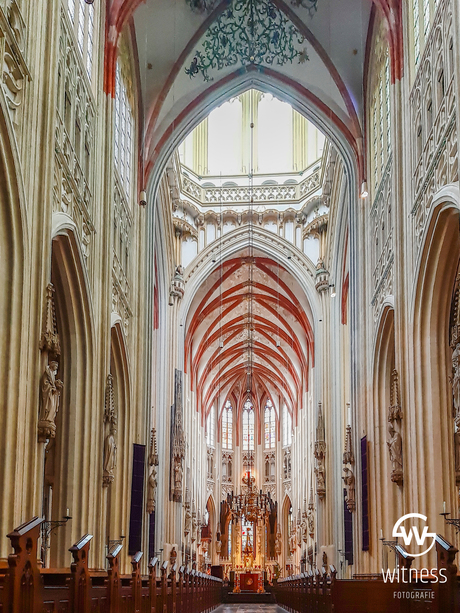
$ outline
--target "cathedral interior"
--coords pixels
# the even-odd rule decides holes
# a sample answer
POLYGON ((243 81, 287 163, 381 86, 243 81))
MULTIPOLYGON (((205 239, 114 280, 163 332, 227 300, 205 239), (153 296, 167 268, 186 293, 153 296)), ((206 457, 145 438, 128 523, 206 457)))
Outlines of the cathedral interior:
POLYGON ((460 611, 460 277, 460 206, 457 116, 460 112, 460 2, 449 0, 0 0, 0 53, 3 68, 0 95, 0 318, 0 613, 197 613, 203 611, 289 611, 301 613, 447 613, 460 611))

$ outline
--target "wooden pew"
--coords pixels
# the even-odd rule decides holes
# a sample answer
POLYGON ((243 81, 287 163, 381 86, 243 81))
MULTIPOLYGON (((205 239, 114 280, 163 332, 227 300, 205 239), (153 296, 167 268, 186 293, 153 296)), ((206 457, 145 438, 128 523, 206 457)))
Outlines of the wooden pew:
POLYGON ((30 522, 24 523, 7 535, 11 542, 14 552, 8 556, 8 571, 5 575, 6 582, 5 599, 6 605, 5 610, 9 613, 43 613, 43 585, 40 570, 37 563, 38 555, 38 540, 43 519, 35 516, 30 522))
POLYGON ((121 580, 119 570, 119 554, 122 548, 122 543, 113 547, 107 556, 109 564, 109 568, 107 572, 108 578, 107 577, 108 593, 108 604, 110 613, 122 613, 120 609, 120 598, 121 580))
POLYGON ((91 580, 88 568, 88 557, 91 539, 94 537, 88 533, 68 550, 72 553, 73 561, 70 568, 71 573, 70 590, 70 600, 73 611, 80 613, 88 613, 92 610, 90 599, 90 592, 91 580))
POLYGON ((155 557, 150 560, 149 565, 149 610, 148 608, 149 613, 157 613, 157 580, 156 569, 158 561, 158 557, 155 557))

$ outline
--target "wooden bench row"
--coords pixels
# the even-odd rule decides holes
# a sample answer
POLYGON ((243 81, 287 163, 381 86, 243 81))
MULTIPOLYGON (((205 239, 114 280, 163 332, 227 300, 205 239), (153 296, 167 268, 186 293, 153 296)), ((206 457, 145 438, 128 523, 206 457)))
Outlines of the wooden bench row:
MULTIPOLYGON (((460 580, 454 558, 459 551, 438 534, 436 540, 437 562, 437 571, 429 578, 428 582, 422 582, 420 575, 413 568, 411 583, 384 581, 381 576, 361 577, 350 580, 338 580, 336 569, 332 566, 328 569, 316 570, 282 579, 275 583, 273 591, 278 603, 290 612, 299 613, 460 613, 460 580)), ((398 545, 395 550, 399 561, 399 567, 405 569, 405 578, 409 575, 414 558, 408 554, 403 547, 398 545)))
POLYGON ((70 569, 42 569, 38 563, 38 542, 42 519, 35 518, 15 529, 9 536, 14 552, 8 558, 8 566, 0 569, 0 613, 7 613, 180 613, 199 613, 212 611, 221 601, 222 583, 220 579, 183 567, 177 569, 175 564, 168 572, 168 563, 164 562, 157 573, 158 561, 155 557, 149 562, 149 576, 142 576, 140 569, 142 551, 132 556, 132 575, 122 575, 119 571, 119 555, 123 545, 115 546, 107 557, 109 567, 107 571, 90 571, 88 567, 88 556, 92 535, 86 535, 70 548, 73 559, 70 569))

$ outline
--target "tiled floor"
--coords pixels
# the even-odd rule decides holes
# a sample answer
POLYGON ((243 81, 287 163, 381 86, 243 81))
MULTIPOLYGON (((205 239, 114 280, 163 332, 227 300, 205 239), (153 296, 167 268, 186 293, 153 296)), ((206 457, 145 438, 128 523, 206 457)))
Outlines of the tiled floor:
POLYGON ((225 604, 227 605, 221 605, 217 610, 216 608, 215 613, 284 613, 285 610, 281 608, 276 605, 266 604, 235 604, 231 605, 225 604))

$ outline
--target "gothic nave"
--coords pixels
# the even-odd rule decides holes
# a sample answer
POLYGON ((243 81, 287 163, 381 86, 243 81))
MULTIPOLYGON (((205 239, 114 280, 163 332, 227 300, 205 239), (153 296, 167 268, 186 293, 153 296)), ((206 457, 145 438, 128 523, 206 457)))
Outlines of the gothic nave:
POLYGON ((4 286, 0 299, 0 613, 187 613, 285 610, 300 613, 460 613, 460 319, 460 201, 457 142, 460 86, 460 2, 449 0, 0 0, 0 51, 3 69, 0 91, 0 271, 4 286))

